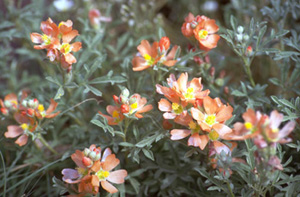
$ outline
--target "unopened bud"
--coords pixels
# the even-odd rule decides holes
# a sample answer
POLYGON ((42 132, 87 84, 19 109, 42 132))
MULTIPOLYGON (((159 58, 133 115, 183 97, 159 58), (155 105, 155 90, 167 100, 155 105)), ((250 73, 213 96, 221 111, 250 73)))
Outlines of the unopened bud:
POLYGON ((243 39, 244 41, 248 41, 249 39, 249 35, 245 34, 243 37, 243 39))
POLYGON ((135 103, 137 99, 136 96, 132 96, 129 101, 130 105, 131 104, 135 103))
POLYGON ((202 107, 203 105, 203 99, 196 99, 194 105, 195 108, 202 107))
POLYGON ((36 107, 34 102, 35 101, 31 99, 31 101, 30 99, 27 103, 27 106, 31 108, 35 108, 36 107))
POLYGON ((122 104, 121 107, 121 111, 124 115, 124 113, 128 113, 129 111, 129 106, 125 104, 122 104))
POLYGON ((244 30, 244 27, 240 26, 238 26, 237 31, 239 34, 242 34, 244 30))
POLYGON ((100 160, 101 156, 101 154, 99 152, 94 159, 94 161, 100 160))
POLYGON ((23 100, 22 103, 23 106, 26 107, 27 107, 27 100, 23 100))
POLYGON ((116 104, 119 104, 120 103, 119 98, 118 96, 114 95, 113 94, 113 99, 116 104))
POLYGON ((170 41, 168 37, 162 37, 159 42, 159 47, 161 52, 164 52, 169 49, 170 45, 170 41))
POLYGON ((4 108, 2 108, 0 109, 2 114, 6 116, 6 114, 7 116, 9 112, 8 109, 4 108))
POLYGON ((91 149, 85 148, 84 151, 84 155, 87 156, 88 156, 91 151, 89 150, 91 149))
POLYGON ((93 163, 91 159, 87 157, 83 157, 82 160, 83 165, 87 167, 91 167, 93 163))
POLYGON ((31 117, 35 116, 34 115, 34 109, 28 108, 26 111, 27 115, 31 117))
POLYGON ((224 79, 222 78, 217 78, 215 81, 216 85, 221 87, 222 86, 224 85, 224 79))
POLYGON ((94 159, 97 155, 97 153, 93 151, 92 150, 89 154, 89 157, 94 160, 94 159))
POLYGON ((128 97, 123 97, 125 96, 121 95, 120 98, 121 103, 126 103, 128 99, 128 97))
POLYGON ((195 21, 191 22, 190 24, 193 29, 197 27, 196 26, 199 24, 195 21))
POLYGON ((12 105, 13 104, 9 101, 4 101, 4 105, 6 108, 10 108, 12 105))
POLYGON ((207 70, 211 67, 211 64, 209 63, 205 63, 204 65, 204 69, 207 70))
POLYGON ((126 88, 124 89, 123 89, 121 93, 124 97, 128 97, 130 93, 128 89, 126 88))
POLYGON ((243 34, 236 34, 236 39, 241 42, 243 39, 243 34))

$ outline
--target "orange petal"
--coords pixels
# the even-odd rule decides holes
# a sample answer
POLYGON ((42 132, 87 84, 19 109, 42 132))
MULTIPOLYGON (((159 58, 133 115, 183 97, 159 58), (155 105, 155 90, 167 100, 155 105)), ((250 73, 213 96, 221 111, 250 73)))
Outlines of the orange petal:
POLYGON ((28 136, 24 134, 25 135, 22 135, 14 142, 20 146, 22 146, 26 144, 28 140, 28 136))
POLYGON ((43 43, 43 40, 41 35, 37 33, 31 33, 30 36, 32 42, 35 43, 43 43))
POLYGON ((167 100, 162 98, 158 103, 158 107, 160 111, 167 112, 172 111, 172 107, 170 102, 167 100))
POLYGON ((133 71, 141 71, 146 69, 150 67, 152 65, 148 65, 145 60, 144 58, 137 56, 135 57, 134 57, 132 61, 133 67, 133 71))
POLYGON ((99 111, 98 112, 99 114, 105 118, 106 118, 108 125, 117 125, 118 124, 113 117, 106 115, 99 111))
POLYGON ((256 115, 253 109, 249 108, 242 116, 245 121, 245 122, 249 122, 253 124, 257 123, 256 122, 256 115))
POLYGON ((23 129, 19 126, 13 125, 11 125, 7 127, 7 129, 8 131, 4 134, 6 138, 14 138, 24 133, 23 129))
POLYGON ((69 32, 72 31, 72 26, 73 24, 71 20, 69 20, 65 22, 61 22, 59 26, 59 31, 64 34, 69 32))
POLYGON ((106 181, 101 181, 101 185, 103 189, 104 189, 110 193, 115 193, 119 191, 113 186, 113 185, 106 181))
POLYGON ((179 88, 179 89, 181 92, 185 92, 186 90, 188 78, 188 74, 186 73, 182 73, 178 79, 177 81, 179 88))
MULTIPOLYGON (((173 60, 175 56, 176 52, 177 52, 178 46, 176 45, 174 46, 173 47, 166 57, 166 60, 173 60)), ((178 61, 176 60, 174 60, 174 61, 178 61)))
POLYGON ((53 112, 56 108, 58 104, 59 103, 55 102, 52 98, 50 101, 50 104, 47 110, 46 109, 46 114, 49 114, 53 112))
POLYGON ((79 35, 77 30, 73 30, 65 34, 64 33, 62 37, 63 43, 69 43, 78 35, 79 35))
POLYGON ((164 119, 172 119, 176 118, 177 115, 175 113, 171 112, 172 113, 167 112, 163 114, 164 119))
POLYGON ((216 33, 219 29, 220 28, 216 25, 215 20, 213 20, 209 19, 211 20, 206 20, 204 24, 204 29, 210 34, 216 33))
POLYGON ((137 113, 142 113, 147 112, 153 109, 153 106, 151 104, 144 106, 144 107, 137 111, 137 113))
POLYGON ((197 133, 193 134, 188 140, 188 145, 190 146, 199 147, 202 151, 205 148, 209 140, 209 138, 205 135, 200 135, 197 133))
POLYGON ((205 39, 199 40, 200 48, 203 49, 209 50, 216 47, 218 42, 220 38, 220 36, 216 34, 211 34, 213 35, 207 35, 209 36, 205 39), (203 47, 205 48, 202 48, 203 47))
POLYGON ((215 114, 218 108, 218 106, 216 100, 213 99, 208 96, 203 99, 203 103, 205 110, 206 113, 210 115, 213 114, 215 114))
POLYGON ((151 57, 151 47, 150 43, 146 40, 142 40, 141 43, 137 48, 141 55, 144 56, 146 54, 150 55, 151 57))
POLYGON ((103 164, 103 167, 102 165, 103 170, 108 171, 109 171, 116 167, 120 162, 120 160, 115 157, 115 154, 110 154, 112 155, 108 155, 103 164))
POLYGON ((191 113, 193 118, 198 121, 203 121, 205 116, 204 115, 201 111, 193 107, 191 109, 191 113))
POLYGON ((97 172, 101 169, 101 164, 100 160, 97 160, 97 162, 96 160, 91 168, 92 171, 97 172))
POLYGON ((212 126, 214 130, 215 129, 217 131, 221 138, 226 135, 232 132, 232 129, 227 126, 223 124, 215 123, 217 124, 215 124, 212 126))
POLYGON ((84 166, 82 162, 82 157, 83 159, 84 155, 82 151, 76 150, 75 153, 72 154, 71 157, 74 162, 75 162, 78 167, 84 168, 87 166, 84 166))
POLYGON ((76 58, 74 57, 72 53, 69 53, 64 55, 65 60, 68 64, 72 64, 77 62, 76 58))
POLYGON ((216 117, 216 121, 222 123, 231 118, 232 116, 233 108, 230 106, 225 106, 217 113, 216 117))
POLYGON ((113 183, 119 184, 124 183, 124 180, 125 178, 128 174, 126 170, 115 170, 117 171, 110 172, 109 177, 108 175, 107 180, 113 183))
POLYGON ((80 42, 76 42, 72 44, 72 51, 75 52, 79 51, 82 47, 82 43, 80 42))
POLYGON ((163 64, 164 65, 168 67, 171 67, 175 65, 177 61, 178 60, 167 60, 169 61, 164 61, 163 64))
POLYGON ((190 130, 182 129, 174 129, 170 131, 171 136, 171 140, 179 140, 184 138, 191 134, 191 131, 190 130))
POLYGON ((185 111, 183 112, 174 119, 174 122, 182 125, 187 126, 189 125, 191 121, 193 121, 192 117, 186 112, 188 111, 185 111))

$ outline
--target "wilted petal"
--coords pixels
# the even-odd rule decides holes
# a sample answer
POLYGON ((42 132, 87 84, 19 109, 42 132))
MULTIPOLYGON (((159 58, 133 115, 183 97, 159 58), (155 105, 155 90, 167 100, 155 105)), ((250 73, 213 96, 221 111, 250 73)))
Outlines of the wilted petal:
POLYGON ((291 121, 287 123, 279 132, 278 138, 281 139, 287 136, 292 132, 296 125, 296 122, 292 121, 291 121))
POLYGON ((63 174, 62 180, 66 182, 71 184, 73 183, 77 183, 81 180, 75 180, 74 182, 74 179, 78 179, 79 178, 79 174, 77 170, 68 168, 62 170, 62 176, 63 174))

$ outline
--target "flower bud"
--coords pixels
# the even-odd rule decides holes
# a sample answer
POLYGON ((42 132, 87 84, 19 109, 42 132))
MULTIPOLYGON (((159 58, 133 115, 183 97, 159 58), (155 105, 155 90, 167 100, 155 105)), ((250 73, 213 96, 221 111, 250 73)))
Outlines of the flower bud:
POLYGON ((131 96, 130 100, 129 101, 130 104, 132 104, 136 102, 137 100, 136 96, 131 96))
POLYGON ((249 35, 245 34, 243 37, 243 39, 244 41, 248 41, 249 39, 249 35))
POLYGON ((129 106, 125 104, 122 104, 121 107, 121 111, 124 115, 124 113, 128 113, 129 111, 129 106))
POLYGON ((195 29, 197 27, 198 23, 199 22, 194 21, 190 23, 192 28, 195 29))
POLYGON ((101 154, 99 152, 94 159, 94 161, 100 160, 101 156, 101 154))
POLYGON ((211 64, 209 63, 205 63, 204 65, 204 69, 207 70, 211 67, 211 64))
POLYGON ((128 97, 129 97, 130 92, 128 92, 130 91, 126 88, 122 90, 121 95, 127 98, 128 97))
POLYGON ((35 105, 35 104, 33 100, 32 99, 28 101, 27 104, 28 107, 31 108, 36 108, 34 107, 35 105))
POLYGON ((8 109, 4 108, 1 108, 0 110, 3 115, 7 116, 9 112, 8 109))
POLYGON ((113 94, 113 99, 116 104, 119 104, 120 103, 119 98, 118 96, 114 95, 113 94))
POLYGON ((30 108, 29 107, 26 111, 26 113, 28 116, 33 117, 34 115, 34 109, 30 108))
POLYGON ((222 78, 217 78, 215 81, 216 85, 221 87, 222 86, 224 85, 224 79, 222 78))
POLYGON ((169 130, 172 129, 173 126, 168 120, 164 119, 163 122, 163 127, 165 130, 169 130))
POLYGON ((128 99, 128 97, 123 97, 125 96, 121 95, 120 98, 121 103, 126 103, 128 99))
POLYGON ((240 43, 243 39, 243 34, 236 34, 236 38, 240 43))
POLYGON ((87 167, 91 167, 93 163, 91 159, 87 157, 83 157, 82 160, 83 165, 87 167))
POLYGON ((244 30, 244 27, 240 26, 237 27, 237 32, 240 34, 242 34, 244 30))
POLYGON ((85 148, 84 151, 84 155, 87 156, 88 156, 91 151, 89 150, 91 149, 85 148))
POLYGON ((27 100, 23 100, 22 103, 23 106, 26 107, 27 107, 27 100))
POLYGON ((203 99, 196 99, 194 105, 195 108, 198 108, 203 106, 203 99))
POLYGON ((93 151, 91 151, 88 156, 92 159, 94 160, 94 159, 97 155, 97 153, 93 151))
POLYGON ((190 23, 185 22, 182 26, 181 28, 182 34, 186 37, 190 37, 194 35, 193 33, 193 29, 191 27, 190 23))
POLYGON ((253 48, 250 46, 248 46, 246 50, 246 54, 247 56, 251 56, 253 53, 253 48))
POLYGON ((161 52, 164 52, 168 50, 170 46, 170 41, 168 37, 162 37, 159 42, 159 47, 161 52))
POLYGON ((12 105, 13 104, 9 101, 4 101, 4 105, 6 108, 10 108, 12 105))

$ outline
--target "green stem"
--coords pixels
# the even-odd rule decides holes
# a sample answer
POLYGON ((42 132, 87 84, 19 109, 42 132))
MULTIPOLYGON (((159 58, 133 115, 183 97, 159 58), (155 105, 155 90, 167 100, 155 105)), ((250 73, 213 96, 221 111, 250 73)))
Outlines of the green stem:
POLYGON ((53 149, 47 142, 43 137, 42 135, 38 135, 38 139, 42 142, 43 145, 47 147, 50 151, 56 155, 58 155, 58 152, 53 149))
POLYGON ((243 57, 245 71, 249 79, 252 86, 255 87, 255 83, 252 75, 250 67, 252 60, 252 58, 250 62, 247 58, 243 57))
POLYGON ((235 197, 235 195, 234 195, 230 186, 230 184, 228 180, 227 182, 227 186, 231 197, 235 197))
POLYGON ((124 131, 121 126, 121 130, 122 130, 124 134, 123 141, 126 142, 126 136, 127 132, 130 122, 131 121, 127 118, 125 118, 124 123, 125 121, 124 126, 124 131))

